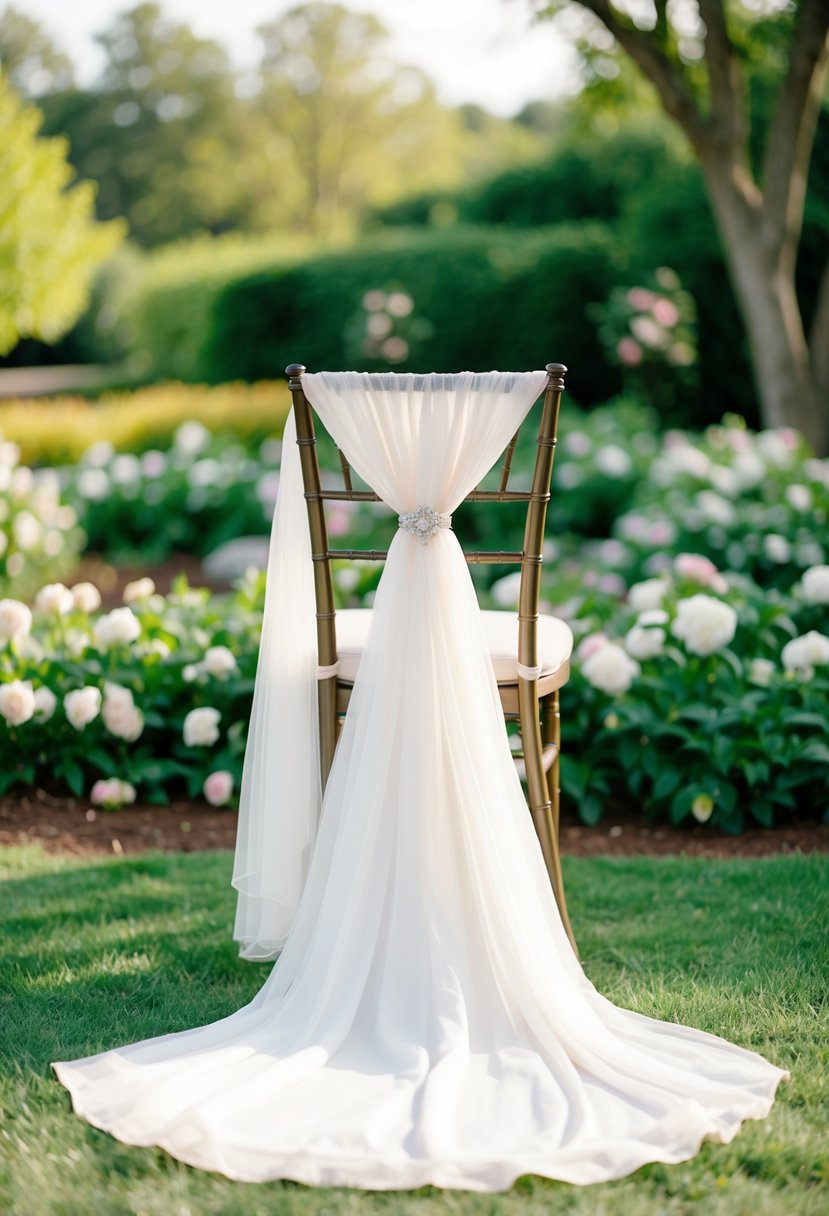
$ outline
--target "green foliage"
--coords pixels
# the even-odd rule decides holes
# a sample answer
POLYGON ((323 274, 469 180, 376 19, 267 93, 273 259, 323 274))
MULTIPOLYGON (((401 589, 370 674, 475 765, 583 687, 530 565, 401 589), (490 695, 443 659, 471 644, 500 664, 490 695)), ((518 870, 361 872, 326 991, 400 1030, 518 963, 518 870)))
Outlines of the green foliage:
POLYGON ((42 117, 36 108, 21 103, 0 72, 0 179, 4 186, 0 203, 0 355, 8 354, 22 337, 33 336, 49 341, 55 340, 75 322, 88 303, 91 277, 96 267, 106 260, 123 237, 122 223, 98 224, 93 219, 94 187, 86 181, 68 188, 74 175, 66 159, 66 140, 38 138, 42 117))
POLYGON ((580 1188, 527 1175, 505 1195, 423 1189, 413 1192, 373 1192, 301 1187, 289 1182, 247 1184, 183 1165, 157 1149, 127 1146, 78 1119, 48 1063, 73 1058, 225 1017, 252 999, 268 971, 239 959, 231 934, 235 894, 230 884, 231 856, 218 852, 69 859, 30 846, 3 850, 4 895, 0 961, 7 992, 0 1036, 0 1094, 9 1133, 0 1174, 0 1203, 8 1216, 140 1212, 153 1216, 188 1211, 204 1216, 352 1216, 357 1207, 366 1216, 438 1216, 449 1208, 457 1216, 540 1216, 553 1210, 571 1216, 686 1216, 695 1209, 730 1216, 762 1211, 765 1216, 822 1216, 828 1167, 824 1130, 828 1118, 824 1044, 817 1028, 826 976, 826 858, 817 854, 723 861, 678 857, 564 858, 566 888, 586 974, 609 1001, 645 1015, 707 1030, 767 1056, 792 1072, 765 1121, 748 1120, 730 1145, 706 1142, 691 1161, 667 1166, 656 1163, 616 1181, 580 1188))
POLYGON ((17 785, 31 784, 89 794, 97 780, 114 777, 127 782, 146 800, 165 803, 173 793, 197 796, 211 771, 231 772, 238 791, 254 681, 263 607, 264 577, 243 582, 231 597, 212 597, 207 589, 192 590, 181 577, 167 597, 152 594, 152 586, 136 586, 136 595, 117 618, 84 606, 83 592, 36 600, 31 628, 17 607, 11 633, 0 646, 0 681, 19 681, 36 695, 45 688, 58 700, 44 710, 32 703, 0 726, 0 794, 17 785), (207 706, 221 715, 216 741, 203 745, 186 741, 182 727, 189 712, 207 706), (93 707, 86 725, 73 719, 66 695, 85 688, 103 693, 103 710, 93 707), (107 690, 114 686, 121 697, 126 689, 132 698, 128 716, 122 709, 121 724, 107 715, 107 690))
POLYGON ((76 464, 58 470, 66 499, 74 508, 87 536, 87 547, 113 561, 159 562, 176 551, 205 556, 225 542, 243 536, 268 534, 277 492, 281 444, 273 437, 285 416, 276 404, 282 394, 271 394, 272 409, 259 420, 268 425, 268 436, 258 445, 254 418, 245 418, 245 434, 230 430, 235 421, 229 413, 224 419, 223 433, 215 437, 196 418, 180 423, 167 450, 152 448, 140 456, 132 452, 117 453, 106 440, 94 444, 76 464))
MULTIPOLYGON (((595 402, 615 391, 619 374, 598 362, 586 310, 618 279, 617 252, 609 233, 599 225, 560 226, 542 233, 509 234, 471 228, 440 234, 423 233, 378 239, 362 248, 319 257, 300 265, 230 280, 217 298, 206 345, 205 370, 210 380, 278 376, 287 364, 300 359, 310 368, 354 366, 445 369, 542 366, 558 356, 575 366, 570 389, 579 401, 595 402), (354 326, 366 294, 376 291, 405 293, 413 302, 407 350, 403 358, 376 357, 354 346, 354 326)), ((146 333, 142 344, 149 350, 154 344, 152 333, 146 333)))
POLYGON ((33 595, 42 584, 67 573, 74 567, 87 536, 78 524, 78 514, 61 492, 58 478, 52 469, 40 470, 35 473, 20 461, 20 448, 0 436, 0 598, 13 587, 16 595, 33 595))

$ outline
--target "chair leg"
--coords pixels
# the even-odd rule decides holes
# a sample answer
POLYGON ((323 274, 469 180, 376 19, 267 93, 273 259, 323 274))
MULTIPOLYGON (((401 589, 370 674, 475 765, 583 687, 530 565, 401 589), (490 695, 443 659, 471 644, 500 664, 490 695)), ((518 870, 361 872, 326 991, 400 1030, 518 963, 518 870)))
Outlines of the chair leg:
POLYGON ((560 752, 561 739, 559 691, 555 690, 541 701, 541 734, 546 773, 546 782, 550 804, 550 815, 552 830, 551 853, 553 864, 551 877, 562 921, 574 951, 578 958, 578 951, 567 908, 561 867, 560 844, 560 752))

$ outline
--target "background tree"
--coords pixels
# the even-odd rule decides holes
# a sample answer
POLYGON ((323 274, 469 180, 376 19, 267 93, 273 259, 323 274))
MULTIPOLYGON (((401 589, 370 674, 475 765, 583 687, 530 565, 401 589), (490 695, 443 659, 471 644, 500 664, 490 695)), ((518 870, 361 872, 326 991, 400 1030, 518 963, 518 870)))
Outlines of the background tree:
POLYGON ((66 140, 38 138, 42 115, 34 106, 22 104, 0 70, 0 205, 0 356, 9 352, 21 337, 32 336, 53 342, 77 320, 87 305, 91 277, 96 268, 109 257, 123 236, 124 226, 121 222, 101 224, 94 220, 94 185, 85 181, 68 188, 75 174, 67 159, 66 140))
POLYGON ((74 69, 69 56, 59 50, 51 35, 36 21, 10 6, 0 14, 0 64, 8 81, 17 93, 25 97, 36 98, 51 92, 71 88, 74 83, 74 69))
POLYGON ((217 42, 196 37, 187 25, 165 18, 158 3, 142 3, 119 15, 97 39, 106 54, 102 75, 88 88, 66 90, 43 99, 46 131, 69 136, 72 160, 82 175, 99 181, 98 213, 101 218, 126 216, 135 239, 146 246, 200 232, 219 232, 236 225, 244 207, 235 172, 240 144, 245 142, 240 109, 234 90, 235 77, 224 49, 217 42))
MULTIPOLYGON (((829 450, 829 259, 825 260, 812 318, 806 317, 797 291, 796 274, 812 150, 824 95, 829 47, 829 0, 767 0, 747 5, 735 0, 694 0, 669 6, 665 0, 575 0, 601 23, 598 41, 594 25, 580 31, 578 44, 592 70, 617 47, 626 53, 653 86, 665 110, 683 130, 699 162, 736 295, 747 330, 763 420, 767 426, 789 424, 801 429, 821 454, 829 450)), ((542 14, 561 14, 564 4, 543 2, 542 14)))
POLYGON ((420 70, 394 62, 387 54, 388 32, 375 15, 353 12, 339 4, 313 3, 296 6, 277 20, 258 28, 264 49, 259 69, 261 86, 251 105, 251 121, 259 126, 262 138, 257 140, 265 189, 290 207, 290 226, 331 238, 353 229, 356 214, 368 204, 401 193, 401 189, 418 189, 425 181, 455 180, 462 130, 458 115, 438 105, 431 82, 420 70))

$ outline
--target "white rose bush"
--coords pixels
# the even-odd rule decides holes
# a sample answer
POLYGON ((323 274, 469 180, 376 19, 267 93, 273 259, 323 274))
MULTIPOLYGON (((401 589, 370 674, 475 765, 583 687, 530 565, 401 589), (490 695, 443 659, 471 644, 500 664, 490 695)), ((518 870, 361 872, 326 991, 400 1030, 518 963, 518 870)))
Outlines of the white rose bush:
POLYGON ((735 834, 752 822, 768 826, 795 811, 826 810, 829 767, 829 613, 823 608, 822 630, 811 627, 815 605, 805 602, 798 583, 788 593, 764 592, 746 577, 678 561, 660 583, 634 584, 621 601, 591 589, 547 609, 567 616, 579 639, 571 664, 572 676, 563 694, 563 736, 562 789, 585 822, 596 823, 609 805, 641 805, 646 819, 708 823, 735 834), (709 588, 715 574, 722 593, 715 596, 688 577, 689 570, 709 588), (656 601, 662 606, 641 608, 656 601))
MULTIPOLYGON (((813 458, 800 437, 786 428, 753 433, 735 416, 698 434, 661 428, 656 412, 627 397, 583 414, 565 397, 553 477, 542 584, 543 609, 567 619, 577 636, 571 678, 562 698, 565 761, 561 771, 566 802, 591 824, 613 805, 636 806, 647 819, 706 824, 736 832, 748 823, 770 824, 796 811, 825 811, 829 752, 829 461, 813 458)), ((198 556, 235 537, 267 534, 279 484, 280 440, 274 436, 213 433, 193 417, 165 437, 159 430, 129 453, 99 437, 72 467, 33 470, 21 465, 16 445, 0 443, 0 792, 26 785, 87 797, 106 809, 190 795, 222 808, 237 801, 261 623, 265 576, 251 574, 224 596, 178 582, 168 596, 159 594, 150 573, 131 578, 118 605, 103 605, 100 587, 66 563, 88 534, 88 547, 110 562, 127 555, 133 569, 183 550, 198 556)), ((472 548, 521 548, 524 513, 493 506, 470 511, 471 535, 460 510, 456 530, 472 548)), ((331 503, 328 518, 331 536, 360 548, 387 546, 394 523, 364 504, 331 503)), ((377 562, 334 563, 335 590, 341 607, 370 606, 381 570, 377 562)), ((516 609, 521 575, 483 566, 472 570, 484 607, 516 609)), ((513 486, 527 485, 535 454, 533 427, 525 428, 513 455, 513 486)), ((676 325, 659 293, 635 306, 668 334, 676 325)))
MULTIPOLYGON (((51 577, 62 575, 74 566, 86 540, 85 532, 79 524, 77 511, 62 490, 59 476, 55 470, 48 468, 34 470, 21 462, 19 446, 0 435, 0 595, 6 595, 14 586, 15 598, 28 597, 51 577)), ((0 643, 3 634, 2 615, 0 611, 0 643)))
POLYGON ((31 606, 10 598, 0 600, 0 795, 17 786, 38 786, 54 792, 86 797, 104 810, 116 810, 137 801, 165 804, 172 796, 203 796, 215 806, 231 806, 239 787, 264 597, 264 577, 253 572, 230 593, 218 598, 179 579, 169 595, 159 596, 150 581, 124 589, 130 603, 106 611, 100 608, 101 596, 93 584, 46 584, 31 606), (188 667, 198 672, 197 680, 184 679, 188 667))

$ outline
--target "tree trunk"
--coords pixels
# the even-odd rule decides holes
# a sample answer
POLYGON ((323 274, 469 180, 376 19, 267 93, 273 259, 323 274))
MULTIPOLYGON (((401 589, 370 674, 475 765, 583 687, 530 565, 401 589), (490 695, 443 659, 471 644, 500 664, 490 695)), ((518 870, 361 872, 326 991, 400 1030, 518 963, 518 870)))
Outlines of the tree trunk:
POLYGON ((746 325, 764 427, 792 426, 803 433, 818 455, 829 455, 829 402, 820 400, 795 287, 793 269, 786 268, 790 260, 781 256, 781 249, 769 249, 761 207, 748 202, 733 184, 731 168, 718 161, 703 161, 704 176, 737 300, 746 325))

